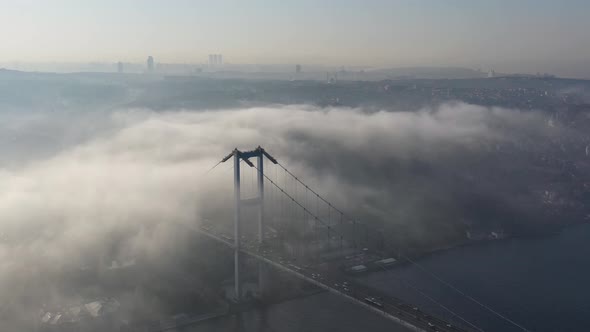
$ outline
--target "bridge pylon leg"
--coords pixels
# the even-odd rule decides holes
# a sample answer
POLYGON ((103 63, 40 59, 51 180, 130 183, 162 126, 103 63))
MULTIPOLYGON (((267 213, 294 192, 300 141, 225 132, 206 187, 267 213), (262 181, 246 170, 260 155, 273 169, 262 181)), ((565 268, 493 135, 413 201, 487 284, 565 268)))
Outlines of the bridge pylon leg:
POLYGON ((257 177, 258 195, 259 200, 258 205, 258 240, 260 245, 264 245, 264 161, 264 156, 261 152, 258 157, 258 163, 257 167, 258 167, 257 177))
POLYGON ((234 190, 235 200, 234 231, 234 284, 235 298, 238 303, 241 301, 241 294, 240 255, 240 208, 241 204, 240 181, 240 157, 238 149, 234 150, 234 190))
MULTIPOLYGON (((257 166, 258 170, 257 175, 258 199, 259 197, 258 212, 258 241, 260 246, 265 245, 264 236, 264 202, 265 199, 264 194, 264 155, 261 148, 258 147, 259 154, 257 160, 257 166)), ((270 280, 268 268, 265 263, 259 261, 258 270, 258 290, 261 298, 265 298, 268 294, 270 286, 270 280)))

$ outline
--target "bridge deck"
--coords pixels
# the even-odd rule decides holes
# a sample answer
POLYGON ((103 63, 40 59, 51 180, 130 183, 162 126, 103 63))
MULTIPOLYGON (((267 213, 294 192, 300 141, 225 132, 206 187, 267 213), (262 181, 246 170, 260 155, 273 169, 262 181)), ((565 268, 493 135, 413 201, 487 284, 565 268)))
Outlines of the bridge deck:
MULTIPOLYGON (((294 262, 282 259, 280 255, 272 251, 249 246, 240 248, 240 252, 270 265, 278 269, 289 273, 299 278, 346 299, 363 307, 379 314, 411 330, 418 331, 469 332, 461 327, 454 326, 436 317, 427 314, 417 308, 392 297, 385 297, 370 289, 348 278, 339 271, 338 273, 306 267, 297 266, 294 262)), ((195 226, 190 228, 214 240, 233 248, 235 247, 230 237, 222 233, 218 233, 195 226)))

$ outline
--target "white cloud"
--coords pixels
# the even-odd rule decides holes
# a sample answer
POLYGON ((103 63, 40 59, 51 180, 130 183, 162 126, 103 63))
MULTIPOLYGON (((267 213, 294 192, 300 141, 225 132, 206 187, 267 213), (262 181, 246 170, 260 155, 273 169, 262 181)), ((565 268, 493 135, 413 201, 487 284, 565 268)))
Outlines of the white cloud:
MULTIPOLYGON (((231 172, 227 172, 228 165, 206 174, 208 169, 235 147, 249 149, 261 145, 339 203, 384 189, 371 187, 371 183, 361 184, 343 176, 339 168, 385 167, 391 158, 417 158, 428 161, 455 157, 457 153, 481 150, 488 142, 510 140, 508 133, 525 128, 535 135, 548 135, 542 116, 499 109, 490 109, 462 104, 454 104, 415 113, 403 112, 381 112, 369 114, 353 109, 318 109, 307 106, 272 107, 206 112, 174 111, 159 113, 143 110, 123 110, 96 117, 97 128, 92 127, 85 116, 70 116, 68 122, 53 114, 47 114, 33 125, 18 123, 18 136, 25 141, 45 125, 52 128, 51 135, 61 145, 40 156, 30 155, 17 165, 8 163, 0 172, 0 231, 4 239, 0 244, 0 296, 5 304, 17 302, 25 286, 47 276, 46 271, 56 271, 57 267, 82 265, 88 256, 114 245, 116 255, 133 255, 140 253, 156 256, 160 247, 175 245, 174 239, 167 236, 167 229, 175 222, 193 223, 208 209, 213 211, 224 206, 231 208, 231 172), (323 173, 323 167, 333 168, 334 172, 323 173), (78 131, 83 124, 90 129, 85 132, 78 131), (66 141, 56 138, 67 137, 66 141)), ((21 141, 17 139, 13 148, 17 150, 21 141)), ((370 174, 363 177, 373 176, 379 180, 380 174, 370 174)))

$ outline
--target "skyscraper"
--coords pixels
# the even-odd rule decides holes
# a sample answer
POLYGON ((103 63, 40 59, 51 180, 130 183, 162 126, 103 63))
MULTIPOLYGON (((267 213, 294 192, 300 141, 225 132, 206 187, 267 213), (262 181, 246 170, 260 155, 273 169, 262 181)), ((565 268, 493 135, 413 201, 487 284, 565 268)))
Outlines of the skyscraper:
POLYGON ((209 65, 211 66, 215 66, 223 64, 223 59, 221 54, 209 54, 209 65))
POLYGON ((118 73, 123 73, 123 64, 122 62, 118 62, 117 65, 117 69, 118 73))
POLYGON ((302 69, 301 65, 299 64, 298 63, 295 67, 295 70, 297 74, 301 73, 302 69))
POLYGON ((147 63, 147 72, 151 73, 154 72, 154 58, 152 56, 148 56, 147 63))

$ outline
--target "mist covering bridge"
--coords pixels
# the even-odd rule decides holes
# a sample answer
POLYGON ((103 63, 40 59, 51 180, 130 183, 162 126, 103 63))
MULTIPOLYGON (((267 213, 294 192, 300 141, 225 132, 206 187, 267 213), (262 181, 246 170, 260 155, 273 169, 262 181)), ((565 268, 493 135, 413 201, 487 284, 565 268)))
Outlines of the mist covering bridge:
POLYGON ((255 296, 264 297, 270 290, 271 279, 269 269, 274 268, 288 273, 377 313, 401 325, 400 328, 416 331, 482 331, 478 327, 437 302, 426 294, 422 294, 448 311, 453 319, 452 324, 425 312, 414 306, 399 299, 384 294, 358 282, 354 277, 371 270, 389 271, 389 267, 397 262, 396 258, 386 257, 383 234, 350 217, 319 194, 280 163, 261 146, 251 151, 234 150, 218 163, 232 162, 234 177, 234 217, 232 229, 217 221, 203 220, 193 229, 234 249, 234 269, 233 298, 238 304, 251 295, 244 292, 242 279, 243 259, 249 256, 258 262, 258 288, 255 296), (241 166, 250 167, 257 176, 249 183, 255 188, 253 197, 243 197, 244 182, 241 166), (255 212, 256 225, 244 225, 244 212, 255 212), (265 160, 271 163, 265 169, 265 160))

